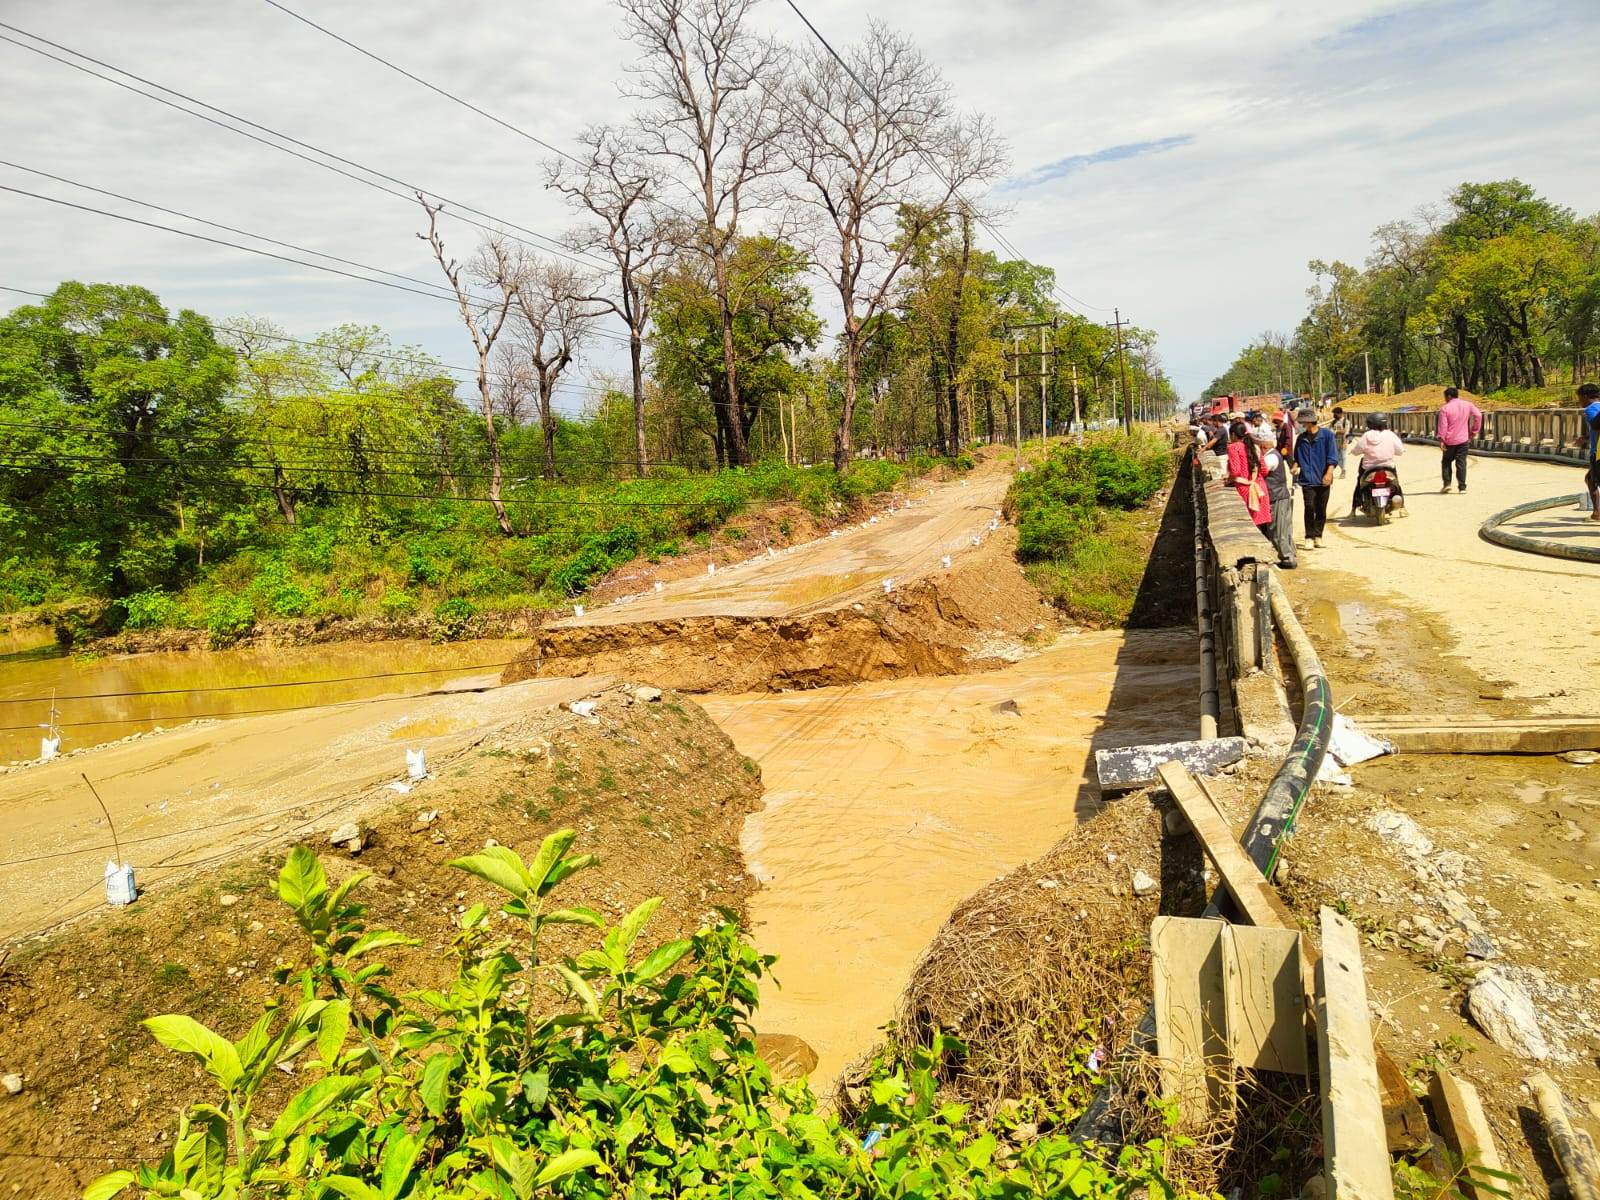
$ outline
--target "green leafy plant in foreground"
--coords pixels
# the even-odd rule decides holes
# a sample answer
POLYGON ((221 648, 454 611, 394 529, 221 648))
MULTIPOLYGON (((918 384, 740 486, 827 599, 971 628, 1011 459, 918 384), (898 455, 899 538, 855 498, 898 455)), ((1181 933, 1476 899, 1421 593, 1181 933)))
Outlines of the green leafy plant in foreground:
POLYGON ((182 1113, 172 1148, 159 1162, 109 1173, 86 1189, 87 1200, 107 1200, 126 1191, 185 1200, 529 1200, 533 1197, 626 1198, 875 1197, 1170 1196, 1160 1141, 1127 1148, 1108 1164, 1061 1136, 1043 1136, 1017 1149, 969 1121, 962 1106, 938 1103, 934 1067, 961 1050, 950 1038, 875 1063, 856 1129, 821 1111, 806 1083, 779 1084, 756 1052, 750 1021, 770 958, 755 952, 730 918, 687 937, 648 947, 640 939, 661 900, 649 900, 612 925, 588 908, 556 906, 551 897, 561 883, 595 861, 573 853, 571 831, 546 837, 530 861, 499 845, 451 863, 503 894, 496 912, 478 903, 464 913, 450 948, 456 971, 448 986, 397 996, 377 952, 416 942, 395 931, 366 929, 356 875, 335 887, 310 851, 295 849, 278 878, 278 892, 309 942, 305 960, 279 968, 288 995, 233 1042, 184 1015, 163 1015, 144 1022, 160 1043, 201 1063, 216 1093, 182 1113), (580 953, 547 962, 540 941, 552 923, 593 928, 598 940, 580 953), (309 1082, 269 1114, 263 1112, 263 1085, 286 1063, 309 1082))

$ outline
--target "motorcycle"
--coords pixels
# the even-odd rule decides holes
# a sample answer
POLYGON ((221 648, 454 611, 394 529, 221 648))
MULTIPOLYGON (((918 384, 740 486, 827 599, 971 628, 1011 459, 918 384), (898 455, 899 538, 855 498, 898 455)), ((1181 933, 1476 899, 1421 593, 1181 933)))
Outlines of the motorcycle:
POLYGON ((1355 490, 1353 506, 1378 525, 1387 525, 1396 513, 1405 514, 1405 500, 1396 468, 1391 464, 1361 468, 1355 490))

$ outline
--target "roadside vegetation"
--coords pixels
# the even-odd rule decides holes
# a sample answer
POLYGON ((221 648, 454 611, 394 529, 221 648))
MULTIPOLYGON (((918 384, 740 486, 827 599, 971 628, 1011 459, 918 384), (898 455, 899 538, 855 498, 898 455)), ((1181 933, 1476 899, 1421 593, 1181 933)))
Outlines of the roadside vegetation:
POLYGON ((361 873, 332 888, 320 862, 303 847, 290 852, 276 886, 308 943, 301 957, 279 969, 284 997, 236 1041, 179 1013, 151 1017, 143 1023, 164 1046, 197 1062, 207 1079, 161 1160, 108 1173, 85 1191, 90 1200, 119 1195, 371 1200, 530 1200, 534 1197, 873 1197, 1170 1196, 1161 1138, 1130 1146, 1105 1162, 1061 1133, 986 1126, 936 1095, 935 1068, 961 1048, 937 1035, 930 1046, 878 1057, 853 1123, 821 1110, 806 1083, 780 1084, 756 1052, 752 1023, 760 980, 774 961, 751 948, 731 919, 652 947, 643 934, 660 901, 646 901, 613 925, 588 908, 562 907, 555 894, 565 879, 596 864, 591 856, 571 854, 573 832, 547 836, 530 862, 499 845, 451 863, 496 890, 499 911, 479 903, 465 909, 450 949, 455 978, 438 989, 402 995, 390 990, 383 951, 417 943, 402 932, 367 928, 358 895, 361 873), (546 930, 559 924, 593 929, 594 945, 556 961, 541 944, 546 930), (281 1105, 262 1103, 263 1088, 285 1061, 304 1084, 281 1105))
POLYGON ((1138 432, 1129 437, 1121 434, 1089 437, 1081 447, 1071 443, 1054 446, 1041 464, 1019 476, 1009 491, 1005 507, 1018 526, 1018 556, 1031 583, 1072 618, 1095 625, 1112 626, 1126 623, 1148 562, 1159 516, 1146 510, 1147 503, 1170 481, 1174 464, 1170 449, 1155 435, 1138 432))
POLYGON ((1253 341, 1210 386, 1207 394, 1311 391, 1318 385, 1340 396, 1368 392, 1403 393, 1421 384, 1453 384, 1506 405, 1572 405, 1572 384, 1593 376, 1600 353, 1600 214, 1582 216, 1549 201, 1520 179, 1460 184, 1443 201, 1376 229, 1365 266, 1313 260, 1308 311, 1292 334, 1270 332, 1253 341))

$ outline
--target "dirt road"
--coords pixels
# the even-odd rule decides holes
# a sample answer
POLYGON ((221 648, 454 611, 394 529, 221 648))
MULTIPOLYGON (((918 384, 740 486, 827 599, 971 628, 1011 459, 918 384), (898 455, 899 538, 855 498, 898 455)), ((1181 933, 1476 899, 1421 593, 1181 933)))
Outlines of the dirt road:
POLYGON ((755 549, 753 558, 710 574, 663 583, 660 592, 644 592, 554 623, 561 627, 653 622, 704 616, 785 616, 845 603, 859 595, 882 594, 882 581, 910 582, 940 568, 942 556, 958 558, 988 533, 1011 480, 1010 469, 992 462, 959 481, 914 485, 895 509, 811 542, 768 554, 755 549))
MULTIPOLYGON (((1571 466, 1497 458, 1472 457, 1467 493, 1438 493, 1438 449, 1414 444, 1400 462, 1411 517, 1378 528, 1349 510, 1354 477, 1335 483, 1326 548, 1300 552, 1301 572, 1336 570, 1362 577, 1372 591, 1444 621, 1456 643, 1455 653, 1480 674, 1504 686, 1507 696, 1542 701, 1551 712, 1592 713, 1600 709, 1600 565, 1536 556, 1487 543, 1477 535, 1482 521, 1493 513, 1526 501, 1581 491, 1581 472, 1571 466)), ((1540 523, 1578 526, 1581 515, 1556 509, 1539 516, 1540 523)), ((1600 543, 1600 525, 1572 533, 1600 543)), ((1428 709, 1425 694, 1417 697, 1417 712, 1428 709)))
MULTIPOLYGON (((0 776, 0 825, 7 830, 0 882, 0 941, 39 929, 103 904, 103 865, 115 855, 104 815, 78 773, 87 773, 111 813, 125 859, 135 864, 141 887, 268 845, 292 842, 354 818, 366 805, 396 798, 386 785, 406 776, 405 749, 423 749, 430 772, 437 774, 494 729, 529 713, 596 690, 604 680, 529 681, 479 692, 448 692, 191 725, 0 776)), ((412 793, 425 807, 429 783, 421 782, 412 793)))

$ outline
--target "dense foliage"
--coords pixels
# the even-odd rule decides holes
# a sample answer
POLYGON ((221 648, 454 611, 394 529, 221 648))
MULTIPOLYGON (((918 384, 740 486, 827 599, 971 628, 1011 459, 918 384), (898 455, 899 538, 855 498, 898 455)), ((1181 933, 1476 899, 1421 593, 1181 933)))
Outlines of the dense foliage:
POLYGON ((1103 437, 1089 440, 1084 446, 1063 445, 1053 450, 1041 465, 1018 476, 1006 501, 1018 525, 1018 556, 1024 561, 1028 578, 1051 602, 1075 619, 1098 625, 1123 625, 1130 618, 1150 557, 1155 525, 1146 505, 1170 479, 1173 463, 1170 451, 1155 436, 1137 435, 1131 438, 1103 437))
POLYGON ((214 1091, 183 1114, 171 1150, 157 1163, 105 1175, 86 1191, 89 1200, 135 1192, 149 1198, 329 1200, 529 1200, 533 1197, 734 1198, 1169 1196, 1159 1142, 1127 1148, 1109 1165, 1057 1132, 1005 1142, 935 1096, 932 1064, 960 1047, 941 1038, 899 1064, 884 1056, 873 1073, 859 1129, 820 1111, 806 1083, 779 1084, 756 1052, 751 1023, 760 979, 772 961, 751 949, 731 922, 645 950, 639 939, 660 900, 649 900, 612 926, 590 908, 554 906, 553 891, 594 859, 569 853, 575 836, 568 830, 547 837, 530 862, 497 845, 451 864, 491 884, 504 900, 496 914, 480 903, 466 909, 451 948, 456 978, 442 989, 396 995, 379 951, 416 942, 394 931, 367 929, 354 895, 361 873, 332 888, 319 861, 302 847, 291 852, 277 885, 310 944, 304 961, 280 968, 286 998, 235 1042, 183 1015, 157 1016, 144 1023, 162 1044, 201 1063, 214 1091), (556 962, 548 958, 541 937, 555 923, 594 929, 596 945, 556 962), (306 1085, 273 1111, 264 1111, 263 1086, 282 1062, 306 1085))
POLYGON ((1425 207, 1412 218, 1384 224, 1373 234, 1373 248, 1363 270, 1342 262, 1313 261, 1309 309, 1293 335, 1268 333, 1251 345, 1210 386, 1211 393, 1309 390, 1317 386, 1319 363, 1323 389, 1340 393, 1366 391, 1369 360, 1373 390, 1403 391, 1422 383, 1455 383, 1476 392, 1510 388, 1546 389, 1562 369, 1575 381, 1593 370, 1600 347, 1600 215, 1582 217, 1541 197, 1525 182, 1514 180, 1462 184, 1449 194, 1443 208, 1425 207))
POLYGON ((1132 510, 1145 503, 1166 483, 1172 471, 1172 457, 1158 439, 1147 437, 1090 439, 1083 445, 1066 444, 1055 447, 1041 464, 1019 476, 1012 486, 1007 503, 1018 525, 1018 555, 1025 563, 1056 559, 1069 554, 1078 540, 1098 528, 1105 510, 1132 510))
POLYGON ((217 645, 236 639, 260 619, 435 614, 446 632, 480 609, 556 604, 582 592, 598 575, 637 556, 667 557, 724 534, 729 520, 754 503, 792 499, 820 517, 900 482, 906 468, 888 461, 861 462, 845 475, 768 459, 752 467, 713 473, 660 465, 642 480, 613 469, 612 436, 627 437, 627 423, 605 417, 559 422, 559 478, 542 480, 542 432, 506 420, 501 440, 517 537, 501 537, 482 495, 485 450, 482 426, 453 396, 453 382, 417 351, 397 352, 377 330, 343 326, 309 344, 291 343, 255 321, 216 329, 195 313, 170 314, 144 289, 65 283, 49 301, 0 317, 0 419, 8 448, 0 470, 0 610, 80 597, 112 598, 133 628, 180 626, 207 629, 217 645))

